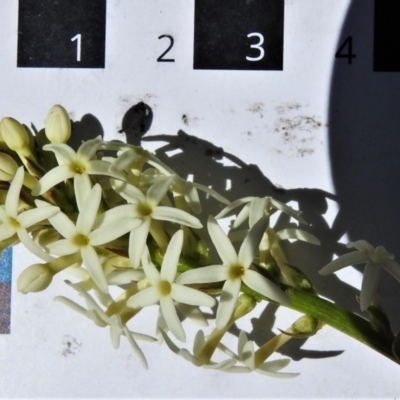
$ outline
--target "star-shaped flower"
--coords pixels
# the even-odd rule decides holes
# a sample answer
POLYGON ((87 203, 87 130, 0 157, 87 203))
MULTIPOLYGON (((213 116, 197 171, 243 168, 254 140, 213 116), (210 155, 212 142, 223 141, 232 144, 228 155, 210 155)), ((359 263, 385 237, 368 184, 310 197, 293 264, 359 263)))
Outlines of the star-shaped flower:
POLYGON ((43 207, 40 207, 22 212, 18 215, 18 210, 19 198, 24 178, 24 169, 21 165, 17 171, 8 190, 4 209, 0 207, 0 235, 0 242, 10 238, 16 234, 25 247, 38 257, 48 262, 54 259, 33 242, 27 230, 37 223, 53 216, 58 213, 60 209, 47 203, 43 202, 43 207))
POLYGON ((147 369, 147 361, 142 351, 137 344, 135 339, 149 341, 155 341, 155 339, 149 336, 130 331, 126 324, 122 323, 120 314, 107 315, 106 313, 86 291, 82 290, 79 286, 68 281, 66 281, 67 284, 79 292, 80 295, 85 301, 87 309, 67 298, 63 296, 58 296, 54 299, 66 305, 75 311, 83 315, 93 321, 97 326, 104 327, 109 326, 111 339, 113 346, 115 349, 119 348, 121 334, 122 335, 126 336, 131 346, 139 358, 143 366, 147 369))
POLYGON ((62 164, 52 169, 42 177, 32 191, 32 196, 37 196, 43 194, 56 185, 70 178, 74 178, 74 189, 78 206, 84 202, 87 193, 85 189, 90 186, 90 180, 89 175, 105 175, 115 177, 119 179, 124 179, 124 174, 112 172, 109 171, 110 163, 105 161, 93 159, 97 151, 103 143, 101 136, 85 142, 79 147, 77 152, 67 145, 63 143, 54 143, 43 146, 43 150, 52 151, 62 163, 62 164))
POLYGON ((198 219, 185 211, 172 207, 160 206, 159 204, 163 199, 169 189, 174 178, 173 176, 167 177, 162 176, 157 178, 153 184, 148 188, 145 194, 138 188, 125 182, 119 181, 112 179, 111 184, 115 191, 119 193, 129 204, 121 206, 117 209, 112 210, 106 215, 109 220, 117 217, 132 218, 138 218, 142 221, 141 225, 131 232, 129 242, 129 257, 134 268, 138 268, 144 250, 147 238, 149 232, 154 235, 158 233, 155 226, 152 232, 151 227, 152 220, 157 220, 168 221, 195 228, 201 228, 202 225, 198 219))
POLYGON ((362 311, 366 310, 371 303, 376 292, 382 268, 391 274, 396 280, 400 282, 400 265, 394 259, 394 255, 388 253, 382 245, 375 248, 365 240, 358 241, 347 243, 347 248, 355 248, 357 251, 345 254, 339 257, 328 264, 318 272, 322 275, 327 275, 346 267, 358 264, 366 263, 362 283, 360 299, 360 306, 362 311))
POLYGON ((203 267, 191 270, 184 273, 178 277, 177 282, 185 284, 206 283, 225 281, 222 290, 220 302, 217 310, 216 321, 217 329, 222 329, 228 322, 232 314, 240 291, 240 287, 242 282, 255 291, 269 298, 280 303, 287 303, 289 298, 273 283, 254 270, 250 269, 262 237, 266 228, 268 221, 267 217, 262 218, 253 226, 244 240, 237 255, 231 242, 213 217, 210 216, 208 222, 208 229, 209 233, 218 253, 222 260, 223 264, 203 267))
POLYGON ((142 265, 147 278, 151 286, 134 295, 127 301, 127 305, 133 308, 141 308, 155 304, 159 301, 162 314, 169 329, 178 340, 186 341, 186 336, 176 311, 174 301, 195 306, 200 306, 213 307, 215 304, 215 299, 208 295, 200 291, 175 283, 175 278, 180 255, 183 243, 183 231, 180 230, 173 235, 169 244, 163 260, 160 273, 156 268, 151 261, 147 248, 143 254, 142 261, 142 265))
POLYGON ((83 261, 92 279, 104 293, 108 293, 108 287, 104 272, 95 248, 95 246, 99 246, 109 242, 125 234, 136 227, 140 224, 140 220, 127 218, 128 219, 117 219, 107 224, 103 224, 93 230, 95 223, 97 214, 101 199, 102 191, 100 184, 96 184, 90 191, 86 200, 82 205, 75 225, 62 211, 48 219, 53 226, 64 238, 48 245, 50 253, 60 256, 80 252, 83 261))
POLYGON ((243 366, 233 366, 227 369, 226 372, 242 373, 246 373, 254 371, 264 375, 280 378, 292 378, 298 376, 298 373, 280 373, 278 372, 290 363, 290 359, 282 359, 265 362, 259 365, 256 360, 256 354, 254 350, 254 343, 248 340, 247 335, 242 331, 240 331, 238 343, 238 354, 236 355, 223 345, 218 347, 230 356, 243 364, 243 366))

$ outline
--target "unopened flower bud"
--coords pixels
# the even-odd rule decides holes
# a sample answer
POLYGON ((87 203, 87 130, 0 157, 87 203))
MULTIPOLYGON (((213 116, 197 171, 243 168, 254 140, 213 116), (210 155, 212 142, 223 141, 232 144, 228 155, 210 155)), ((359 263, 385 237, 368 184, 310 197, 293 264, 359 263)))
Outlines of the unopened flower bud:
POLYGON ((67 112, 63 107, 59 105, 54 105, 49 111, 46 118, 45 127, 45 133, 47 137, 51 143, 66 143, 69 138, 71 134, 71 122, 67 112))
POLYGON ((2 181, 9 182, 13 179, 16 172, 18 168, 18 165, 14 159, 9 155, 5 153, 1 152, 0 153, 0 180, 2 181))
POLYGON ((31 153, 29 149, 30 145, 30 140, 27 132, 25 128, 18 121, 10 117, 6 117, 1 120, 0 125, 1 133, 3 138, 9 149, 17 152, 21 152, 24 156, 26 152, 29 154, 31 153))
POLYGON ((23 271, 19 276, 17 280, 17 288, 20 293, 26 294, 32 292, 37 292, 45 290, 50 284, 52 280, 54 273, 46 264, 33 264, 23 271))

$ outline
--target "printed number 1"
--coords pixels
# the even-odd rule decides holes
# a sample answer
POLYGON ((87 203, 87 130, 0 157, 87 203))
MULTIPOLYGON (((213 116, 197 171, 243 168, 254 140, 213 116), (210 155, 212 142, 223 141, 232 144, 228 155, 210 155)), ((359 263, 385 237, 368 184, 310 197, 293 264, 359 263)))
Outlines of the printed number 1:
POLYGON ((79 63, 81 60, 81 39, 82 35, 81 34, 77 34, 72 38, 71 39, 72 42, 77 41, 77 47, 76 58, 79 63))
POLYGON ((251 44, 250 47, 251 48, 257 49, 259 51, 259 55, 256 57, 251 57, 247 56, 246 59, 248 61, 259 61, 264 58, 265 52, 262 46, 264 42, 264 37, 262 34, 255 32, 248 34, 247 37, 257 37, 259 38, 259 42, 254 44, 251 44))

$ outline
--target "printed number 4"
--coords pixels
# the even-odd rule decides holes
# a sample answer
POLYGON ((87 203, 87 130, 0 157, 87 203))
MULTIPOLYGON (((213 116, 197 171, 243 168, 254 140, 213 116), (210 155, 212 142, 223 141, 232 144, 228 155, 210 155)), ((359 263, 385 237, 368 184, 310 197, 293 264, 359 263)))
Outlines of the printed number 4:
POLYGON ((256 57, 252 57, 246 56, 246 60, 249 61, 256 62, 254 61, 259 61, 264 57, 265 53, 264 48, 260 46, 262 46, 264 42, 264 37, 262 34, 255 32, 248 34, 247 37, 256 37, 259 39, 258 43, 252 44, 251 43, 250 48, 253 48, 258 50, 260 54, 256 57))

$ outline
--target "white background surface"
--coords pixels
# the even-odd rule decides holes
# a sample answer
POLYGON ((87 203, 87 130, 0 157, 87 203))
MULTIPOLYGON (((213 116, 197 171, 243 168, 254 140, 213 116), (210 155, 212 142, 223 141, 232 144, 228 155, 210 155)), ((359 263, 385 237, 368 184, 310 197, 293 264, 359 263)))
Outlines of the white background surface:
MULTIPOLYGON (((91 113, 101 121, 107 139, 120 138, 121 120, 128 107, 142 100, 153 108, 154 118, 150 134, 174 134, 180 129, 223 148, 247 163, 257 164, 273 183, 288 189, 302 187, 319 188, 333 193, 327 140, 328 106, 332 71, 339 34, 350 0, 287 0, 285 10, 284 71, 196 71, 192 69, 194 1, 185 0, 165 1, 109 0, 107 6, 106 67, 102 70, 16 68, 17 28, 17 1, 1 0, 0 48, 0 115, 13 117, 28 125, 32 122, 41 128, 48 109, 54 104, 61 104, 69 110, 72 120, 79 120, 84 114, 91 113), (296 131, 290 143, 275 129, 285 120, 305 115, 321 122, 321 128, 296 131), (156 59, 166 47, 156 38, 162 34, 171 34, 176 42, 170 55, 176 59, 176 63, 157 63, 156 59), (182 114, 188 115, 188 126, 182 122, 182 114)), ((58 294, 75 297, 59 278, 45 293, 24 296, 16 292, 15 279, 22 270, 34 261, 23 249, 17 248, 14 257, 11 335, 0 335, 0 398, 70 398, 75 397, 118 398, 393 398, 400 395, 399 367, 355 341, 328 327, 302 345, 305 349, 325 351, 345 350, 340 356, 319 359, 305 358, 299 362, 292 362, 286 370, 302 374, 294 380, 275 380, 257 374, 233 375, 196 368, 169 352, 166 346, 145 343, 141 345, 149 362, 148 372, 141 367, 124 339, 118 351, 113 350, 106 330, 99 328, 51 299, 58 294)), ((153 335, 156 314, 149 311, 140 316, 135 324, 142 331, 153 335)), ((296 319, 297 313, 278 310, 276 326, 285 329, 296 319)), ((359 274, 355 273, 354 285, 359 285, 359 274)))

